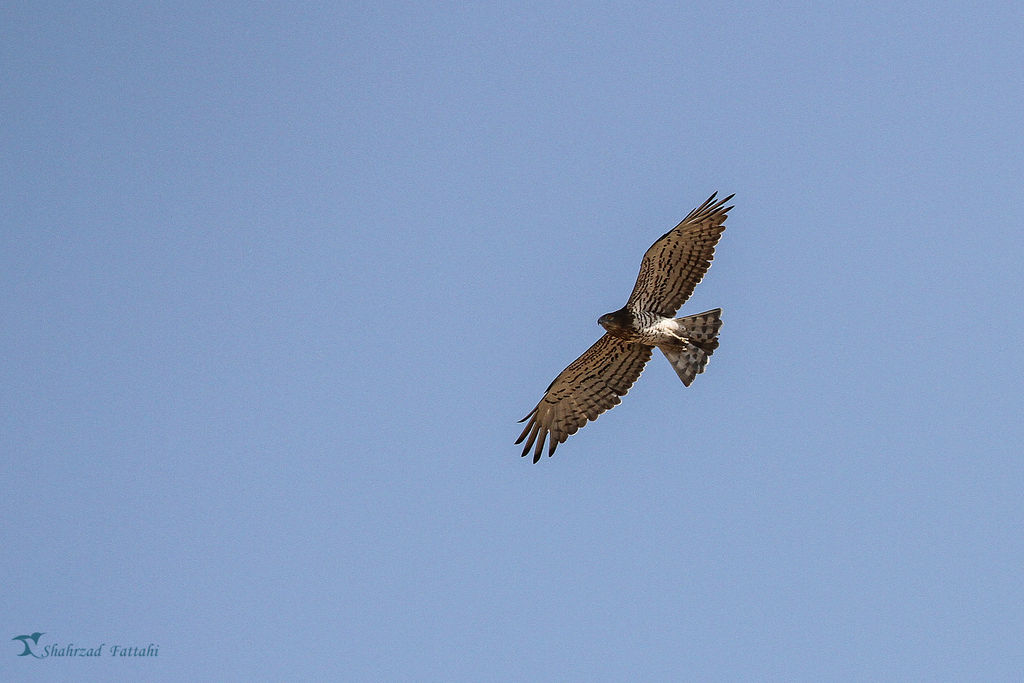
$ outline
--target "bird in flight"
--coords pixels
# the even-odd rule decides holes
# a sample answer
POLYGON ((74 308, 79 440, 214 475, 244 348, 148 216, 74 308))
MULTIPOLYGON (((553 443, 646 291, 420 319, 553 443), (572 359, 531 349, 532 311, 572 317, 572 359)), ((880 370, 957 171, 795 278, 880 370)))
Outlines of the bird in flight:
POLYGON ((644 255, 636 282, 624 308, 599 317, 598 323, 607 331, 602 337, 555 378, 536 407, 519 422, 528 422, 515 443, 524 443, 523 457, 533 450, 533 463, 538 462, 548 439, 548 455, 587 422, 619 403, 640 375, 655 346, 662 351, 685 386, 690 386, 696 375, 703 372, 711 355, 718 346, 721 308, 681 318, 674 318, 676 312, 690 296, 709 268, 731 206, 724 206, 734 195, 716 201, 717 192, 652 245, 644 255))

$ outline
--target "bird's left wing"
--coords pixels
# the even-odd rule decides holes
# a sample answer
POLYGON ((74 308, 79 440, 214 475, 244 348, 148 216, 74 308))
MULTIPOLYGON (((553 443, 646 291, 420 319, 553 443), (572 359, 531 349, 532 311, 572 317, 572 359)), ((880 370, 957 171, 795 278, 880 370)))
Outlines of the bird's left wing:
POLYGON ((731 207, 724 206, 734 195, 715 201, 716 193, 695 209, 674 228, 657 240, 645 253, 635 285, 626 305, 630 310, 653 312, 666 317, 673 317, 706 273, 714 256, 714 249, 724 229, 724 222, 731 207))
POLYGON ((546 438, 550 435, 548 455, 553 455, 556 447, 590 420, 594 420, 602 413, 620 402, 620 396, 625 395, 640 375, 652 352, 652 347, 633 343, 606 334, 556 377, 537 406, 521 422, 529 420, 515 444, 525 441, 523 457, 533 448, 535 464, 540 459, 546 438))

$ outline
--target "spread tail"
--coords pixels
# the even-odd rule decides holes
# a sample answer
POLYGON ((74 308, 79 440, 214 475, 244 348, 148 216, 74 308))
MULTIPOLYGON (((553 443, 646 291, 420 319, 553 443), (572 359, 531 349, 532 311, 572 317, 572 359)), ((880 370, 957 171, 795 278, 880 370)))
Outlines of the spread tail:
POLYGON ((720 317, 721 309, 714 309, 696 315, 675 319, 680 328, 679 334, 687 339, 679 344, 658 346, 662 351, 673 367, 685 386, 690 386, 696 375, 703 372, 710 357, 719 344, 717 336, 722 324, 720 317))

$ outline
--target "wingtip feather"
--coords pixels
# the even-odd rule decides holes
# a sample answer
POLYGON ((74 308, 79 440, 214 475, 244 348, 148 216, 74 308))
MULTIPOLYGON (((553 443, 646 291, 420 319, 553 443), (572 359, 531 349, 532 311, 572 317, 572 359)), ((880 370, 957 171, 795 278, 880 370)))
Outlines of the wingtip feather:
POLYGON ((534 415, 535 415, 538 409, 536 406, 535 408, 528 413, 525 417, 517 421, 517 423, 520 423, 524 422, 530 418, 534 415))
POLYGON ((547 430, 540 430, 534 451, 533 462, 536 464, 540 459, 547 436, 547 430))

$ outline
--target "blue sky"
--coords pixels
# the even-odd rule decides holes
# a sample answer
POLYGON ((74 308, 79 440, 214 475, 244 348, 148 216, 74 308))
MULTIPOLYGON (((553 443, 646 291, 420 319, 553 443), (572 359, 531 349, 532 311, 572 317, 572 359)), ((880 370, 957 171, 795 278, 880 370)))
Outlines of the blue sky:
POLYGON ((351 680, 1008 679, 1024 669, 1024 478, 1021 356, 1024 225, 1024 14, 1017 3, 416 4, 160 3, 156 4, 7 3, 0 11, 0 286, 0 394, 2 639, 43 631, 39 646, 106 646, 102 658, 18 658, 19 641, 0 653, 3 680, 347 679, 351 680), (707 371, 687 390, 658 356, 623 402, 535 466, 519 456, 517 425, 555 375, 602 333, 595 319, 625 303, 645 248, 715 190, 737 195, 714 265, 683 312, 723 307, 722 343, 707 371), (110 647, 155 645, 158 657, 110 658, 110 647))

